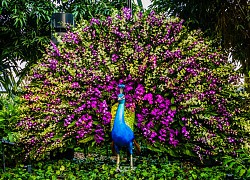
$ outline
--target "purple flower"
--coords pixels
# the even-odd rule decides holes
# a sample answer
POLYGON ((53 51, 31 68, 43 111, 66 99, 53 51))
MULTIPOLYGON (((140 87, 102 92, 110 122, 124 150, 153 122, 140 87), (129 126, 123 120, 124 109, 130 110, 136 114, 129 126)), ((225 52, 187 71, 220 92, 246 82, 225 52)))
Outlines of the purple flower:
POLYGON ((188 119, 186 117, 181 117, 183 118, 180 120, 185 121, 188 119))
POLYGON ((44 77, 43 76, 43 75, 36 73, 34 73, 33 77, 37 79, 44 77))
POLYGON ((123 11, 123 15, 126 20, 128 20, 132 17, 132 13, 131 9, 130 9, 126 7, 125 7, 121 10, 123 11))
POLYGON ((110 112, 106 112, 103 116, 103 125, 106 125, 110 124, 112 116, 110 112))
POLYGON ((158 137, 160 141, 165 142, 166 140, 167 133, 166 129, 163 129, 163 128, 159 130, 159 134, 160 134, 158 137))
POLYGON ((149 15, 149 16, 153 16, 155 13, 156 12, 152 10, 149 15))
POLYGON ((147 122, 146 128, 150 129, 151 127, 152 129, 154 125, 152 119, 148 124, 147 122))
POLYGON ((169 74, 173 74, 174 73, 174 69, 173 68, 169 68, 168 70, 169 74))
POLYGON ((152 64, 151 68, 154 69, 157 67, 157 57, 154 55, 150 57, 150 61, 152 64))
POLYGON ((104 141, 104 131, 101 125, 97 125, 96 127, 95 134, 94 138, 97 143, 102 143, 100 142, 104 141))
POLYGON ((134 98, 140 100, 141 100, 144 93, 145 93, 145 89, 143 85, 142 84, 138 84, 137 88, 135 89, 135 93, 134 98))
POLYGON ((153 144, 155 141, 156 140, 152 140, 157 136, 157 133, 153 131, 152 131, 150 135, 149 139, 153 144))
POLYGON ((60 56, 60 52, 56 45, 51 41, 51 44, 55 52, 56 57, 57 56, 60 56))
POLYGON ((143 115, 139 114, 136 114, 138 120, 138 124, 142 122, 143 122, 144 118, 143 115))
POLYGON ((73 113, 72 115, 68 115, 66 119, 64 121, 64 126, 67 127, 70 123, 71 125, 71 123, 75 116, 73 113))
POLYGON ((143 48, 137 44, 134 46, 135 51, 138 52, 142 52, 143 50, 143 48))
POLYGON ((79 113, 85 109, 86 108, 86 104, 84 104, 82 105, 73 111, 76 113, 79 113))
POLYGON ((78 82, 73 82, 71 85, 72 88, 80 88, 80 86, 78 82))
POLYGON ((57 67, 58 61, 55 59, 50 59, 47 61, 51 64, 49 64, 50 69, 55 70, 57 67))
POLYGON ((190 138, 189 133, 186 128, 187 127, 183 126, 181 131, 184 136, 185 137, 190 138))
POLYGON ((157 94, 159 95, 156 95, 156 99, 155 102, 159 104, 163 103, 164 99, 161 95, 157 94))
POLYGON ((150 93, 149 93, 145 95, 143 99, 144 100, 146 100, 150 103, 148 104, 153 104, 153 95, 150 93))
POLYGON ((155 108, 151 111, 151 114, 154 116, 158 116, 159 114, 159 109, 155 108))
POLYGON ((112 23, 112 19, 109 15, 106 19, 107 24, 109 27, 112 23))
POLYGON ((95 24, 100 25, 100 21, 98 19, 92 18, 90 22, 90 26, 91 25, 95 24))
POLYGON ((171 105, 171 101, 168 99, 165 100, 166 107, 169 107, 171 105))
POLYGON ((170 135, 169 140, 169 144, 173 145, 175 147, 178 145, 179 141, 174 138, 174 134, 177 132, 172 132, 170 131, 169 137, 170 135))
POLYGON ((72 81, 73 79, 73 77, 69 75, 68 77, 68 81, 72 81))
POLYGON ((117 59, 120 57, 116 54, 112 54, 112 59, 111 57, 112 62, 117 62, 117 59))
POLYGON ((162 117, 161 123, 167 127, 169 126, 169 122, 171 122, 173 120, 165 117, 163 119, 162 117))
POLYGON ((137 16, 139 17, 140 20, 143 16, 143 13, 140 11, 137 16))
POLYGON ((97 101, 91 101, 91 108, 97 108, 97 101))

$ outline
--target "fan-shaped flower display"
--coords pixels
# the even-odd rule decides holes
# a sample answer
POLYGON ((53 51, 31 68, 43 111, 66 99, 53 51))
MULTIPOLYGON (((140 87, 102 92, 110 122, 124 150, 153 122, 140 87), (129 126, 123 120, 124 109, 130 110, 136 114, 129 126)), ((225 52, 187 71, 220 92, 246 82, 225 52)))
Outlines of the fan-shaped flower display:
POLYGON ((116 98, 119 91, 117 85, 121 83, 126 84, 124 91, 126 98, 126 108, 136 112, 136 135, 144 138, 151 147, 171 154, 182 153, 189 155, 195 154, 199 156, 206 154, 216 154, 225 149, 229 152, 235 149, 239 140, 236 136, 237 132, 232 127, 236 118, 235 106, 237 105, 231 84, 237 80, 233 67, 227 63, 227 59, 220 50, 212 47, 211 42, 202 38, 202 33, 198 31, 190 32, 182 24, 183 20, 167 18, 163 15, 157 15, 153 12, 146 14, 139 13, 132 18, 129 11, 125 7, 122 14, 110 17, 103 20, 94 18, 89 22, 84 21, 76 28, 67 32, 59 45, 51 43, 43 57, 33 68, 29 76, 30 83, 25 88, 22 119, 18 125, 23 132, 20 141, 25 145, 28 155, 38 157, 48 151, 61 147, 65 147, 77 143, 82 143, 95 140, 97 144, 109 140, 111 115, 110 111, 113 104, 117 102, 116 98))

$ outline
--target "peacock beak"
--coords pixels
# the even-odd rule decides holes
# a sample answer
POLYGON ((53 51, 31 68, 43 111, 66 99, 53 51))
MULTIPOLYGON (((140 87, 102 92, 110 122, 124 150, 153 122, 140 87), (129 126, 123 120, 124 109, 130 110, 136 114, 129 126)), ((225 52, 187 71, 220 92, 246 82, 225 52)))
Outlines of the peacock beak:
POLYGON ((123 97, 118 97, 118 101, 125 99, 125 96, 121 96, 123 97))

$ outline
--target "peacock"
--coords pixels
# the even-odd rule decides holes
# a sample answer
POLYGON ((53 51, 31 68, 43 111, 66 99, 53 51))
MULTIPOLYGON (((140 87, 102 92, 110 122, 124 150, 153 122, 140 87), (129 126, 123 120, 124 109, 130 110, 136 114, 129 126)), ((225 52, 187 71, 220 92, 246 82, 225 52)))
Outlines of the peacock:
POLYGON ((132 130, 125 122, 124 116, 125 108, 125 95, 123 94, 123 90, 125 87, 125 85, 121 84, 117 86, 120 88, 120 93, 118 96, 118 108, 117 108, 113 126, 111 134, 112 138, 112 145, 117 155, 117 171, 120 171, 119 165, 120 163, 120 157, 119 153, 121 148, 123 147, 127 147, 130 155, 130 166, 132 170, 133 168, 133 146, 134 144, 137 152, 138 153, 140 152, 140 148, 138 144, 135 140, 134 132, 132 130))

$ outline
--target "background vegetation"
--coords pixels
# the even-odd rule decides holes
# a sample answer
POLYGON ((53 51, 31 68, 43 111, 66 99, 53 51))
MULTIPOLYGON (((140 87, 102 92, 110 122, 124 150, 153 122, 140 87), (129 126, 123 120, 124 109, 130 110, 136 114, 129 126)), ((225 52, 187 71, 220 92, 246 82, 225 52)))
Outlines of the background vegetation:
POLYGON ((249 75, 249 37, 248 33, 249 17, 248 1, 220 1, 207 3, 192 1, 153 1, 153 7, 156 12, 164 12, 166 16, 175 15, 186 20, 157 15, 153 12, 143 13, 134 12, 134 18, 130 17, 129 11, 121 8, 126 4, 121 0, 113 1, 64 1, 59 5, 55 5, 55 1, 15 1, 3 0, 0 6, 0 43, 4 45, 0 47, 0 80, 9 95, 1 97, 0 120, 0 137, 17 143, 14 147, 6 146, 7 166, 18 166, 1 175, 1 179, 25 178, 36 179, 47 178, 76 179, 88 176, 94 178, 105 177, 105 179, 119 178, 142 179, 174 178, 178 179, 225 178, 228 173, 243 179, 249 178, 249 122, 249 94, 236 92, 239 72, 245 75, 247 84, 249 75), (126 84, 127 109, 136 114, 135 133, 144 150, 156 155, 137 160, 137 170, 118 174, 114 172, 114 163, 110 159, 102 160, 91 157, 85 159, 81 162, 60 161, 44 163, 33 162, 34 166, 33 173, 29 174, 21 162, 30 163, 29 158, 36 159, 47 158, 50 151, 57 149, 63 151, 68 148, 92 146, 92 150, 97 150, 110 144, 110 133, 111 108, 116 102, 117 84, 122 82, 126 84), (52 13, 57 11, 72 12, 79 26, 68 31, 61 45, 49 44, 51 36, 50 21, 52 13), (227 62, 227 56, 230 52, 234 61, 241 61, 242 68, 238 72, 234 71, 234 66, 227 62), (190 158, 198 160, 195 165, 188 163, 179 163, 178 159, 190 162, 190 158), (24 76, 29 83, 21 89, 19 85, 24 76), (23 71, 18 65, 21 61, 28 64, 23 71), (200 168, 208 164, 219 165, 208 168, 200 168), (100 165, 109 162, 110 166, 100 165))
POLYGON ((177 16, 185 20, 185 24, 191 29, 196 29, 200 28, 206 35, 215 40, 218 45, 222 46, 227 52, 231 57, 234 62, 240 62, 241 68, 241 73, 244 73, 245 81, 248 92, 250 92, 249 80, 250 62, 250 38, 249 33, 250 23, 250 18, 249 1, 241 0, 234 1, 224 0, 203 1, 195 0, 190 0, 186 1, 180 0, 152 0, 151 8, 158 12, 162 12, 166 13, 171 16, 177 16))

